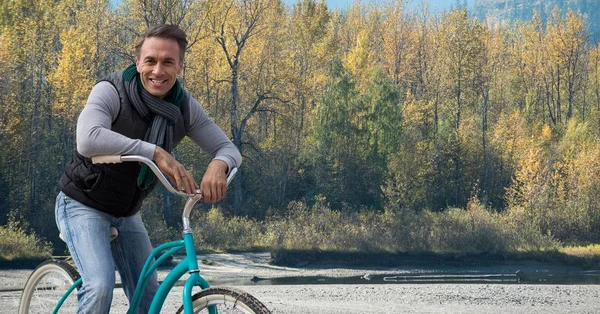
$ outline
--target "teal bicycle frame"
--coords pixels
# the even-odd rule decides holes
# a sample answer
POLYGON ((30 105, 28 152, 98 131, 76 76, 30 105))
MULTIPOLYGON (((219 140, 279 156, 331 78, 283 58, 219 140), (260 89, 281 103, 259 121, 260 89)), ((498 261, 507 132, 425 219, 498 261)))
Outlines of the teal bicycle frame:
MULTIPOLYGON (((174 267, 160 285, 153 299, 149 310, 149 314, 159 314, 169 293, 176 283, 187 271, 190 275, 185 282, 182 295, 184 314, 191 314, 193 310, 192 299, 192 290, 195 285, 205 290, 210 287, 208 282, 200 275, 192 231, 189 218, 191 210, 197 201, 201 199, 201 193, 191 195, 175 190, 153 162, 142 156, 99 156, 92 158, 94 163, 118 163, 126 161, 136 161, 145 163, 155 173, 158 178, 169 191, 176 194, 189 197, 186 202, 182 216, 183 226, 183 240, 174 241, 165 243, 155 248, 147 259, 143 268, 127 314, 132 314, 137 312, 141 301, 142 293, 145 289, 149 278, 156 269, 177 252, 185 249, 186 257, 174 267)), ((57 314, 63 303, 73 291, 81 286, 83 280, 79 278, 70 287, 56 305, 53 314, 57 314)), ((227 181, 228 185, 238 169, 234 168, 230 171, 227 181)), ((209 306, 209 314, 218 314, 215 306, 209 306)))

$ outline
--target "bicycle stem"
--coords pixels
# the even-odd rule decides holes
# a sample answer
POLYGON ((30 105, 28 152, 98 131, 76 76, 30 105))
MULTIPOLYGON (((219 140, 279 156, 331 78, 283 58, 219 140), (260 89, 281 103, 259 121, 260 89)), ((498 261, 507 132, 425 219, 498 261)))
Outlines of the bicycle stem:
POLYGON ((191 197, 186 201, 185 206, 182 214, 183 234, 193 233, 193 231, 191 227, 190 215, 193 207, 200 199, 201 198, 191 197))
MULTIPOLYGON (((199 189, 195 195, 189 197, 185 204, 184 209, 182 215, 183 233, 185 234, 189 233, 193 233, 191 226, 190 217, 191 211, 193 207, 202 197, 201 193, 199 189)), ((227 187, 233 179, 238 170, 237 168, 233 168, 228 175, 226 182, 227 187)))

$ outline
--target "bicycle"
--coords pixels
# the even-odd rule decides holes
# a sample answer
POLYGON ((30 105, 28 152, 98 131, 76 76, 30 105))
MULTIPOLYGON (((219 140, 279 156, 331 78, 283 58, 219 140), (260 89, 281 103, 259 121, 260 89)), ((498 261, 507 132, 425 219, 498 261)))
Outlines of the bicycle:
MULTIPOLYGON (((271 312, 261 302, 251 295, 239 290, 226 287, 210 287, 207 281, 200 275, 191 225, 190 216, 192 208, 201 198, 201 193, 193 194, 187 194, 174 188, 169 181, 154 163, 149 159, 142 156, 130 155, 128 156, 98 156, 92 158, 93 163, 99 164, 106 163, 141 162, 147 165, 169 192, 182 196, 188 197, 182 214, 183 230, 183 239, 162 244, 156 247, 149 256, 145 264, 127 313, 136 313, 141 299, 141 295, 151 274, 162 264, 181 250, 185 250, 185 258, 169 271, 166 277, 160 285, 152 301, 149 313, 159 313, 168 295, 178 280, 187 272, 189 276, 183 286, 183 304, 176 313, 208 313, 212 314, 223 313, 229 313, 266 314, 271 312), (192 295, 192 287, 199 287, 203 289, 192 295)), ((63 260, 52 259, 42 263, 36 267, 26 282, 20 301, 19 314, 48 313, 73 313, 77 306, 77 298, 71 293, 81 286, 82 280, 74 266, 63 260)), ((227 179, 228 185, 238 169, 232 169, 227 179)))

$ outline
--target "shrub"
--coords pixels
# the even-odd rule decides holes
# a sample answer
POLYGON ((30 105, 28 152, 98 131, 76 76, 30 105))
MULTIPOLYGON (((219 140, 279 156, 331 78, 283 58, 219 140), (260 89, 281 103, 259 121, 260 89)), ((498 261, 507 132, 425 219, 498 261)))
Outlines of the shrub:
POLYGON ((260 223, 255 220, 245 217, 226 217, 220 209, 215 207, 204 213, 199 217, 194 219, 195 222, 199 222, 195 225, 195 240, 198 248, 204 248, 216 250, 248 250, 263 246, 262 240, 263 229, 260 223))
POLYGON ((0 259, 9 261, 18 258, 47 258, 51 256, 52 250, 50 243, 44 242, 34 234, 28 234, 15 223, 10 223, 5 226, 0 226, 0 259))
MULTIPOLYGON (((197 247, 216 251, 266 249, 377 252, 495 253, 504 252, 555 250, 560 244, 551 236, 541 232, 538 224, 531 219, 528 211, 519 211, 516 206, 506 212, 495 212, 487 208, 476 199, 469 201, 467 209, 449 208, 441 212, 419 211, 389 207, 383 212, 368 210, 344 212, 330 209, 324 199, 318 199, 314 206, 308 206, 303 202, 291 202, 284 214, 270 216, 264 221, 259 221, 245 217, 227 216, 218 208, 212 208, 208 212, 198 213, 199 217, 194 217, 197 247)), ((153 233, 170 233, 171 229, 165 229, 159 224, 153 233)))

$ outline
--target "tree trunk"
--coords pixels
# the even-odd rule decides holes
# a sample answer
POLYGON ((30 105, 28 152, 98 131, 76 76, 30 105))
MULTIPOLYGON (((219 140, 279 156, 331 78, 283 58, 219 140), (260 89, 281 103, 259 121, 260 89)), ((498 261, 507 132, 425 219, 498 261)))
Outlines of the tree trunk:
POLYGON ((487 139, 486 135, 488 124, 489 95, 489 90, 486 88, 483 92, 483 99, 482 122, 482 141, 483 163, 482 188, 482 201, 487 204, 487 200, 488 192, 490 189, 488 174, 489 169, 487 151, 487 139))
MULTIPOLYGON (((231 126, 231 131, 234 145, 238 148, 241 155, 243 151, 242 133, 237 124, 238 118, 239 99, 238 70, 239 66, 237 58, 235 59, 231 70, 232 72, 232 83, 231 88, 232 100, 232 104, 230 112, 231 126)), ((234 183, 233 189, 234 197, 234 212, 237 215, 243 215, 244 211, 242 208, 242 172, 239 168, 234 183)))
POLYGON ((561 98, 560 87, 561 83, 560 70, 558 64, 557 67, 557 75, 556 94, 557 92, 556 101, 556 118, 559 124, 562 122, 561 105, 561 98))

